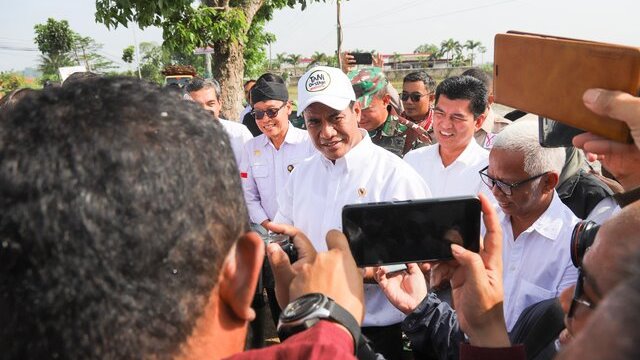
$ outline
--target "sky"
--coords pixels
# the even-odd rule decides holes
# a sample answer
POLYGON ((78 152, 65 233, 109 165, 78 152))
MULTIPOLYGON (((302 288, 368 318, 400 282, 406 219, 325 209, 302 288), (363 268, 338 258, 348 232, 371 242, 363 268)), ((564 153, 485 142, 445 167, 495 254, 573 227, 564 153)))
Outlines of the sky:
MULTIPOLYGON (((480 41, 488 50, 478 61, 488 62, 492 60, 494 34, 514 30, 607 42, 640 47, 640 29, 637 25, 640 8, 640 0, 461 0, 350 0, 342 2, 341 9, 343 29, 343 49, 376 50, 384 54, 413 52, 415 48, 424 43, 440 44, 443 40, 452 38, 463 43, 467 40, 480 41)), ((34 40, 33 25, 46 22, 48 17, 67 20, 73 30, 85 36, 90 36, 104 45, 102 54, 124 69, 128 66, 121 61, 122 49, 134 43, 134 34, 138 42, 149 41, 162 43, 162 31, 154 27, 143 30, 121 27, 109 31, 104 25, 94 23, 95 2, 90 0, 21 0, 7 2, 0 13, 0 71, 21 70, 27 67, 37 67, 39 55, 34 40)), ((274 58, 277 53, 294 53, 309 56, 315 52, 334 53, 337 44, 336 25, 336 0, 326 0, 326 2, 311 3, 304 12, 298 8, 278 10, 266 29, 276 35, 277 40, 271 47, 271 53, 274 58)))

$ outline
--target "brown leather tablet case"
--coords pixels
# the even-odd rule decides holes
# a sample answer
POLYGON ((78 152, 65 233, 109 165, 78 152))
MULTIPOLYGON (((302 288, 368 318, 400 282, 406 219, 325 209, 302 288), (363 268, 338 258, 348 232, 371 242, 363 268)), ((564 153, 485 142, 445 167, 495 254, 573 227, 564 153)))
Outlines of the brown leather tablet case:
POLYGON ((494 68, 494 90, 495 102, 538 115, 621 142, 632 142, 627 125, 623 122, 594 114, 585 107, 582 100, 583 93, 590 88, 602 88, 612 90, 618 90, 639 96, 640 86, 640 48, 550 36, 509 31, 505 34, 496 34, 495 39, 494 68))

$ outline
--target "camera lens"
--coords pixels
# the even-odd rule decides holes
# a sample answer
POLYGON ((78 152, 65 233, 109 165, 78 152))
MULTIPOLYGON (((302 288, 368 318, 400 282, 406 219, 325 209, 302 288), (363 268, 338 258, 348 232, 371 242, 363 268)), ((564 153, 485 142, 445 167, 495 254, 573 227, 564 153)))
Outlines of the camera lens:
POLYGON ((572 262, 575 267, 581 267, 583 258, 586 251, 593 243, 600 226, 600 225, 592 221, 586 220, 576 224, 573 230, 571 240, 571 258, 572 262))

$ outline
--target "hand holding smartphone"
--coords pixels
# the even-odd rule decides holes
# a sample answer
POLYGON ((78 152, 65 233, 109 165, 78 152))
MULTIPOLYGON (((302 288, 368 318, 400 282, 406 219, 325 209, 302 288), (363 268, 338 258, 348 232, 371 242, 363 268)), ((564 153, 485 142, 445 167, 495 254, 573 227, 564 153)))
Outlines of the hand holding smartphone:
POLYGON ((452 197, 410 201, 374 203, 347 205, 343 208, 342 216, 343 230, 347 238, 356 263, 360 267, 443 260, 452 258, 450 243, 457 243, 475 252, 479 251, 480 227, 480 200, 476 197, 452 197))

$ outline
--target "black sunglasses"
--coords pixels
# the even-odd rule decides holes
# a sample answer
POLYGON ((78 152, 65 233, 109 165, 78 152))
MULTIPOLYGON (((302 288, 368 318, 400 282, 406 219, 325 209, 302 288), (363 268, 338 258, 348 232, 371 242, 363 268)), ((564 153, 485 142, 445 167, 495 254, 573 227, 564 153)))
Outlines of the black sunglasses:
POLYGON ((531 177, 515 183, 507 183, 500 180, 495 179, 489 176, 486 172, 488 170, 488 166, 479 171, 482 180, 489 189, 493 189, 493 187, 497 185, 500 190, 506 195, 508 196, 512 195, 513 189, 518 187, 526 183, 541 177, 547 174, 547 172, 537 175, 531 177))
POLYGON ((253 117, 257 120, 262 120, 265 115, 269 118, 273 118, 276 117, 279 112, 282 108, 286 106, 287 102, 285 102, 278 108, 270 108, 264 111, 254 109, 250 112, 253 117))
POLYGON ((402 92, 401 95, 401 99, 402 101, 406 101, 410 98, 413 102, 417 102, 419 101, 421 97, 426 96, 431 94, 423 94, 416 92, 410 93, 402 92))

